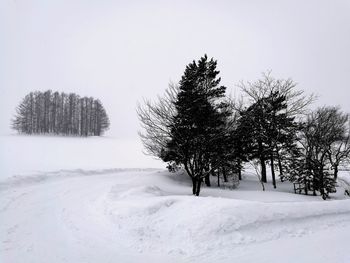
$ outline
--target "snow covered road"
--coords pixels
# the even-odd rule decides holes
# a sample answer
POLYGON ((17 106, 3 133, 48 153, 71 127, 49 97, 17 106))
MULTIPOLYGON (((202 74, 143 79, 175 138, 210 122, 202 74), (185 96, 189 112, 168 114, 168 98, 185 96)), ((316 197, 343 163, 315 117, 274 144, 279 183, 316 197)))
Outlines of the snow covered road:
POLYGON ((198 198, 189 195, 190 189, 187 181, 169 175, 166 171, 136 170, 74 171, 64 171, 8 180, 0 183, 0 240, 1 244, 0 261, 5 263, 36 262, 221 262, 295 262, 297 258, 299 262, 350 262, 348 248, 350 232, 350 200, 335 200, 326 202, 316 199, 312 201, 284 202, 279 201, 271 203, 235 199, 237 191, 225 190, 225 198, 220 197, 224 190, 216 189, 203 189, 203 196, 198 198))

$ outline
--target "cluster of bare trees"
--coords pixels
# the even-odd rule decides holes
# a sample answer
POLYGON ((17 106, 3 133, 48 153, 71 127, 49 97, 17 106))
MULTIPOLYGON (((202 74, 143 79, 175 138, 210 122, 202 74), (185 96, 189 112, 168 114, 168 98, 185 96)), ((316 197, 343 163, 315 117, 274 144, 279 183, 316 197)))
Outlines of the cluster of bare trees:
POLYGON ((315 96, 306 96, 304 92, 296 89, 296 84, 291 80, 282 80, 274 79, 269 73, 263 75, 262 79, 252 83, 241 83, 241 87, 249 102, 248 106, 238 108, 240 116, 239 120, 242 131, 240 140, 246 148, 244 152, 252 163, 259 166, 261 179, 263 183, 267 182, 266 173, 267 165, 270 166, 273 185, 276 189, 276 170, 282 180, 286 179, 296 184, 306 193, 311 192, 315 195, 318 191, 325 199, 330 192, 334 193, 339 166, 348 163, 350 154, 350 130, 349 115, 341 111, 339 107, 328 106, 319 108, 314 111, 309 111, 308 106, 315 100, 315 96))
POLYGON ((41 134, 46 133, 67 135, 94 136, 101 136, 109 127, 109 119, 101 102, 91 97, 80 97, 76 94, 72 93, 67 94, 65 93, 53 92, 50 90, 43 92, 38 91, 28 93, 17 108, 17 112, 12 122, 12 128, 21 133, 30 134, 41 134))
POLYGON ((350 159, 350 128, 349 115, 341 111, 339 107, 328 107, 319 108, 307 115, 305 120, 301 124, 299 135, 300 150, 294 154, 289 171, 286 177, 291 181, 300 183, 306 195, 310 190, 315 195, 318 190, 324 199, 327 198, 329 193, 336 191, 335 186, 338 175, 339 166, 348 166, 350 159))
POLYGON ((254 82, 243 82, 239 85, 244 95, 238 100, 225 97, 225 87, 218 86, 220 81, 215 61, 204 56, 198 62, 194 61, 187 66, 181 80, 178 85, 170 85, 163 97, 159 97, 156 102, 146 101, 138 106, 138 115, 144 130, 140 134, 147 152, 167 162, 170 170, 177 167, 184 168, 193 181, 193 194, 198 195, 203 180, 210 187, 210 176, 216 176, 219 184, 220 175, 226 182, 228 175, 239 175, 231 177, 242 179, 241 172, 245 163, 252 163, 257 172, 262 186, 269 180, 267 170, 270 166, 273 187, 277 187, 277 175, 282 181, 287 180, 300 185, 307 192, 319 193, 325 198, 334 190, 339 167, 350 160, 350 129, 349 116, 336 107, 323 107, 311 112, 308 107, 316 98, 296 88, 296 83, 290 79, 274 79, 270 73, 263 74, 262 78, 254 82))

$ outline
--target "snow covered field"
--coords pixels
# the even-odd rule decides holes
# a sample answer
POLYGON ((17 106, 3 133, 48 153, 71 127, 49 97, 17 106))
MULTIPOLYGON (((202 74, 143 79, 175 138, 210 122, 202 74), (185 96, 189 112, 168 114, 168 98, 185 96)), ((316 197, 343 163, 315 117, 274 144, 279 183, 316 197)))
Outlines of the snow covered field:
MULTIPOLYGON (((238 189, 203 188, 200 197, 192 197, 188 177, 183 174, 172 174, 160 169, 144 169, 148 167, 160 167, 159 163, 142 156, 135 145, 119 142, 109 138, 84 138, 5 136, 0 138, 0 201, 0 263, 27 262, 225 262, 350 262, 349 244, 350 228, 350 199, 344 196, 341 190, 328 201, 324 201, 319 197, 292 194, 292 186, 287 183, 279 184, 276 191, 270 187, 263 193, 255 177, 247 173, 238 189), (143 169, 125 169, 134 167, 143 169)), ((350 176, 344 172, 343 177, 350 176)))
POLYGON ((153 159, 152 157, 146 156, 142 153, 142 147, 140 142, 131 140, 123 140, 111 137, 89 137, 85 138, 77 137, 53 136, 42 136, 34 135, 30 136, 22 135, 10 135, 6 136, 0 136, 0 164, 1 170, 0 181, 12 176, 23 174, 62 170, 82 169, 89 170, 138 167, 136 168, 147 168, 151 167, 159 168, 163 167, 162 163, 153 159))

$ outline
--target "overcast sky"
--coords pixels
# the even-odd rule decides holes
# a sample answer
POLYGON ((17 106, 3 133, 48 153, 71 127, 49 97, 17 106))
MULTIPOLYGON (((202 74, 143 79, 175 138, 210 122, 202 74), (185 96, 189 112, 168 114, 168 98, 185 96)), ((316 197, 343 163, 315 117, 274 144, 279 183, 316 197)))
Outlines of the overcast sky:
POLYGON ((186 65, 194 59, 198 59, 205 53, 218 60, 218 68, 221 72, 222 84, 228 87, 228 93, 239 94, 235 85, 241 80, 257 80, 263 71, 271 70, 276 78, 293 78, 298 84, 298 88, 319 94, 318 104, 339 105, 350 113, 350 0, 307 1, 150 1, 24 0, 0 0, 0 134, 10 133, 9 124, 18 102, 30 91, 51 89, 55 91, 75 92, 83 96, 92 96, 101 99, 111 119, 111 129, 106 135, 128 139, 137 139, 138 122, 135 110, 137 101, 162 94, 170 81, 178 82, 186 65))

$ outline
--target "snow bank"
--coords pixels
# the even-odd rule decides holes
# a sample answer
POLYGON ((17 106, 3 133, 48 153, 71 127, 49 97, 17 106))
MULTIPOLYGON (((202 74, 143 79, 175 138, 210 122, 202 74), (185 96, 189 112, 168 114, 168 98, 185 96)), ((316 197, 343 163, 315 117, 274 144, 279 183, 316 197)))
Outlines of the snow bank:
POLYGON ((170 193, 166 194, 161 188, 152 186, 144 186, 130 189, 120 195, 113 194, 106 197, 104 206, 116 225, 121 226, 124 232, 133 235, 135 240, 142 238, 142 242, 135 244, 139 251, 150 250, 166 254, 177 253, 193 256, 204 249, 210 251, 219 249, 223 246, 242 245, 278 239, 282 236, 297 237, 323 229, 330 224, 336 224, 350 219, 350 201, 314 202, 265 203, 236 200, 225 198, 209 197, 177 196, 170 193))

